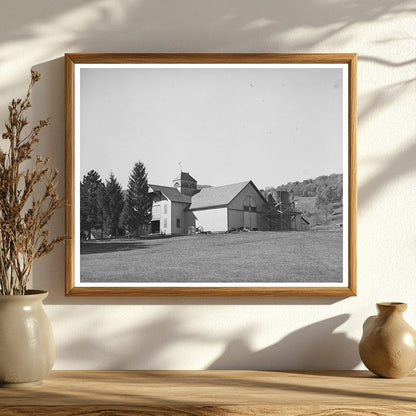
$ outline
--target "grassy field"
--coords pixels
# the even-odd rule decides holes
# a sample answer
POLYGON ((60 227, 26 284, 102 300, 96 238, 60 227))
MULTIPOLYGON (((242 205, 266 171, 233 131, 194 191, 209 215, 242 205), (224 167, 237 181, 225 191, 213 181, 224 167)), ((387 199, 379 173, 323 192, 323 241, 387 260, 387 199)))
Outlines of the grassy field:
POLYGON ((196 235, 157 239, 90 241, 81 243, 81 282, 337 282, 342 281, 342 231, 323 232, 262 232, 196 235))

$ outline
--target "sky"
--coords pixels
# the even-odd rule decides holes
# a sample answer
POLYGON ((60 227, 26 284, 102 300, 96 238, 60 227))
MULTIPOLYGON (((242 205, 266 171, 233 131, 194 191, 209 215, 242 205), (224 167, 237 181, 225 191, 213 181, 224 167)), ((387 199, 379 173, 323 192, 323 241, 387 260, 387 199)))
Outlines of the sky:
POLYGON ((343 97, 342 69, 336 68, 141 68, 80 68, 80 163, 81 177, 94 168, 104 181, 112 172, 125 189, 127 185, 128 177, 135 163, 141 161, 146 167, 149 183, 170 186, 174 177, 182 170, 189 173, 201 184, 217 186, 252 180, 259 189, 333 173, 342 173, 343 165, 343 97))

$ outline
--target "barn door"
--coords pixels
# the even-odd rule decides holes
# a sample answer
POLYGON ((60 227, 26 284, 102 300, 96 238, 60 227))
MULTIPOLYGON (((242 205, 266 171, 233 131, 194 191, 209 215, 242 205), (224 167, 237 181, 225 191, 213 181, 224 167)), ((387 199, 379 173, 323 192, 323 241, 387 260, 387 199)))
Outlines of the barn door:
POLYGON ((247 196, 244 201, 244 214, 243 212, 244 218, 244 228, 251 229, 249 230, 257 229, 257 213, 256 204, 254 198, 250 196, 247 196))

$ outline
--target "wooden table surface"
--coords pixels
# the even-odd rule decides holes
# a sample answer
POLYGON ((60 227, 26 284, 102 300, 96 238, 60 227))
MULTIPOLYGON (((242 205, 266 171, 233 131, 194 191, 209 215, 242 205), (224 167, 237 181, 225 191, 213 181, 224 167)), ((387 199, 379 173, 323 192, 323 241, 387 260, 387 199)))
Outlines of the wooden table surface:
POLYGON ((179 415, 196 416, 217 415, 255 416, 268 415, 303 416, 320 415, 324 416, 387 415, 416 415, 416 372, 403 379, 388 379, 378 378, 366 371, 232 371, 54 371, 37 387, 0 389, 0 415, 56 415, 110 416, 117 415, 160 415, 164 416, 179 415))

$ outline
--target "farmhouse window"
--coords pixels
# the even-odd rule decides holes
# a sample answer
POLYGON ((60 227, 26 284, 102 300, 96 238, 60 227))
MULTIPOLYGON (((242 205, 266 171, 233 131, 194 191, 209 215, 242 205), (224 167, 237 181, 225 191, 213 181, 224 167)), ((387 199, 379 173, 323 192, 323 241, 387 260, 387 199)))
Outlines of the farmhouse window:
POLYGON ((180 228, 180 218, 177 218, 176 221, 176 227, 179 228, 180 228))
POLYGON ((164 221, 164 227, 166 230, 167 226, 167 218, 165 218, 164 221))
POLYGON ((168 207, 166 203, 164 206, 164 214, 167 214, 167 209, 168 207))

